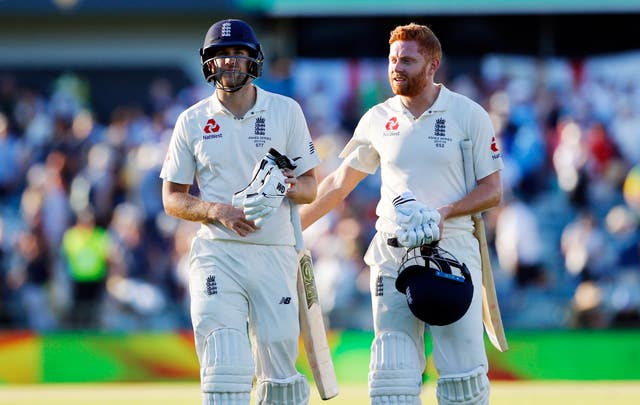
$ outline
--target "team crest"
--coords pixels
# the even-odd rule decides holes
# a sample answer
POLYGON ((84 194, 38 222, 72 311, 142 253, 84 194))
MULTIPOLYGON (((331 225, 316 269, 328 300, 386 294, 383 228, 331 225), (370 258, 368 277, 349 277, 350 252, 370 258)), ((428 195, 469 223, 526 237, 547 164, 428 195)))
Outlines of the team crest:
POLYGON ((263 147, 267 141, 271 141, 271 137, 266 135, 266 119, 263 117, 257 117, 254 126, 254 134, 248 138, 253 141, 256 147, 263 147))
POLYGON ((259 116, 256 120, 255 125, 255 129, 254 131, 255 135, 264 135, 266 126, 265 122, 265 118, 259 116))
POLYGON ((376 280, 376 289, 375 296, 382 296, 384 295, 384 291, 383 278, 382 276, 378 276, 376 280))
POLYGON ((443 118, 438 118, 436 121, 434 131, 434 135, 437 136, 445 136, 446 126, 446 120, 443 118))
POLYGON ((446 136, 446 120, 443 118, 437 118, 434 127, 434 131, 433 135, 429 136, 428 139, 433 140, 435 148, 444 148, 448 142, 452 142, 452 138, 446 136))
POLYGON ((231 24, 230 22, 226 22, 222 24, 221 32, 221 36, 224 37, 230 37, 231 35, 231 24))
POLYGON ((216 280, 214 275, 209 275, 206 281, 206 291, 207 295, 214 295, 218 292, 216 280))

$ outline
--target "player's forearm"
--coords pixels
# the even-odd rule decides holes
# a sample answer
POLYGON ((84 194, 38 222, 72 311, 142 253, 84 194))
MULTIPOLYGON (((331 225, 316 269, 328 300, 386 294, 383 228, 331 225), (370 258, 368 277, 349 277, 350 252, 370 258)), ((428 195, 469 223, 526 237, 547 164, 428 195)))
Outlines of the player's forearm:
POLYGON ((344 200, 351 190, 345 190, 340 187, 335 178, 335 172, 323 180, 318 187, 318 194, 315 200, 311 203, 300 207, 300 215, 302 228, 305 229, 333 209, 344 200))
POLYGON ((163 198, 164 208, 166 213, 172 216, 185 220, 197 222, 211 222, 210 214, 212 213, 214 203, 206 202, 188 193, 177 192, 173 192, 163 198))
POLYGON ((455 202, 439 208, 438 209, 443 219, 451 218, 460 216, 471 215, 491 209, 499 205, 502 199, 502 189, 501 180, 498 174, 490 175, 491 178, 484 179, 479 182, 477 187, 463 198, 455 202))
POLYGON ((323 179, 318 187, 318 191, 316 199, 311 203, 307 205, 301 206, 300 213, 302 228, 305 229, 340 204, 357 185, 360 181, 366 177, 367 173, 351 168, 347 163, 343 162, 340 167, 323 179))

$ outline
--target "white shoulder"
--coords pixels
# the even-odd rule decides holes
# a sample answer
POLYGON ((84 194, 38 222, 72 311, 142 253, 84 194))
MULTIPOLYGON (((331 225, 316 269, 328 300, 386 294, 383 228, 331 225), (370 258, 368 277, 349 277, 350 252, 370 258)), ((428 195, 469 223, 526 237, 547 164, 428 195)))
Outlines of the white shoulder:
POLYGON ((203 110, 206 109, 209 102, 209 98, 206 98, 199 101, 187 108, 179 114, 178 118, 178 122, 185 122, 193 118, 202 113, 203 110))
POLYGON ((268 104, 274 103, 272 104, 278 105, 280 109, 284 106, 290 109, 301 110, 300 104, 294 99, 290 97, 281 94, 275 93, 263 89, 259 89, 267 100, 268 104))
POLYGON ((466 96, 455 92, 450 92, 451 96, 452 103, 457 113, 464 117, 475 118, 479 116, 486 116, 488 119, 488 114, 484 108, 480 104, 466 96))

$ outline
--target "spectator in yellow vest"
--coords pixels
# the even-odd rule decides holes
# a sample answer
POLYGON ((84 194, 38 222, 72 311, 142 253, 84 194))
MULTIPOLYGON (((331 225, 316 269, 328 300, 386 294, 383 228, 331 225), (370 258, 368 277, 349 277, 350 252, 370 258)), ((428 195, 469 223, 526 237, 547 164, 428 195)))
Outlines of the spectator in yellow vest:
POLYGON ((95 225, 94 216, 92 210, 86 209, 77 214, 76 224, 64 233, 62 247, 62 253, 71 281, 73 293, 73 301, 69 316, 70 326, 74 328, 94 328, 99 327, 100 311, 105 289, 105 282, 109 268, 109 252, 111 243, 109 235, 106 230, 95 225))

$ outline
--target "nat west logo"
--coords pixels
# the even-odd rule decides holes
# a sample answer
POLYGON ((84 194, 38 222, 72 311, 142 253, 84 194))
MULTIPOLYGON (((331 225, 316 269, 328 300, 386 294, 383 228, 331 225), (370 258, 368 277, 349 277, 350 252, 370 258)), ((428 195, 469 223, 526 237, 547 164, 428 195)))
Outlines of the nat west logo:
POLYGON ((399 125, 397 117, 393 116, 395 117, 390 118, 385 125, 385 132, 383 132, 383 136, 397 136, 401 133, 398 131, 399 125))
POLYGON ((492 136, 491 146, 491 150, 494 152, 499 152, 499 149, 498 149, 495 136, 493 138, 492 136))
POLYGON ((399 124, 397 118, 395 116, 391 118, 387 122, 385 126, 385 128, 387 131, 396 130, 399 128, 399 124))
POLYGON ((491 141, 491 145, 490 147, 492 152, 492 157, 494 160, 500 158, 501 156, 500 150, 499 149, 497 145, 496 137, 494 136, 493 136, 491 141))
POLYGON ((203 130, 206 135, 203 135, 203 139, 205 140, 217 138, 221 138, 223 134, 217 134, 220 130, 220 125, 213 119, 209 119, 203 129, 203 130))

